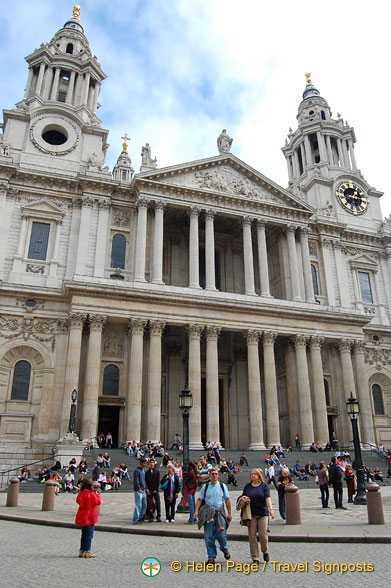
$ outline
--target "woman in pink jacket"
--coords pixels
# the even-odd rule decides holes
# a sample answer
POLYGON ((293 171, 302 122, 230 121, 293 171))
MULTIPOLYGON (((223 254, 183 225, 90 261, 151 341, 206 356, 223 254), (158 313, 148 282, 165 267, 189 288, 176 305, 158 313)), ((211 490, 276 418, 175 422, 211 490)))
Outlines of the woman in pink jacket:
POLYGON ((75 520, 75 524, 81 527, 81 540, 79 557, 90 558, 96 557, 95 553, 91 552, 91 545, 94 532, 94 526, 98 521, 98 516, 96 506, 101 505, 101 500, 99 494, 93 490, 93 483, 92 479, 85 479, 82 483, 79 494, 77 496, 76 501, 79 506, 75 520))

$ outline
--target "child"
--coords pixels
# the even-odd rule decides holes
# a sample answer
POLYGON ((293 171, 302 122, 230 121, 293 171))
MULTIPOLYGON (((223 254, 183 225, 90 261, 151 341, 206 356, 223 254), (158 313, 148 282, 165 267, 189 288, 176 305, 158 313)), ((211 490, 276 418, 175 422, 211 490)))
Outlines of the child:
POLYGON ((77 496, 76 501, 79 506, 75 520, 75 524, 81 527, 81 542, 80 546, 79 557, 90 558, 96 557, 95 553, 91 552, 91 545, 94 532, 94 526, 98 521, 98 517, 96 507, 101 504, 101 500, 99 494, 93 490, 93 483, 92 479, 85 479, 82 483, 80 492, 77 496))

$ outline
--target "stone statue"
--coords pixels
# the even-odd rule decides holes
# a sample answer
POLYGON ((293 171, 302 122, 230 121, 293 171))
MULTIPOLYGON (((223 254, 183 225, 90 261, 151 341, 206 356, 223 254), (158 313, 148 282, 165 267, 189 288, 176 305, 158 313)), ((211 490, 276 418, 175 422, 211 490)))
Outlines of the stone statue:
POLYGON ((157 161, 156 157, 152 160, 151 153, 151 149, 149 143, 146 143, 145 146, 142 146, 141 157, 141 167, 156 168, 157 166, 157 161))
POLYGON ((223 129, 217 140, 217 144, 218 148, 220 154, 229 153, 232 145, 233 139, 229 137, 226 131, 226 129, 223 129))
POLYGON ((10 154, 10 145, 6 142, 0 140, 0 155, 9 156, 10 154))

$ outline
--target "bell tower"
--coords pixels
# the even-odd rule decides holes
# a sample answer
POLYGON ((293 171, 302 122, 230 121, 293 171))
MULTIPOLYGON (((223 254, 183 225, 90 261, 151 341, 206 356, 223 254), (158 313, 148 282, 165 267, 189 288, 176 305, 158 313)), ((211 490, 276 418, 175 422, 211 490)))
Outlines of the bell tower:
POLYGON ((381 194, 368 185, 357 166, 354 148, 356 140, 354 129, 338 113, 336 119, 332 118, 332 112, 327 102, 312 82, 310 73, 306 73, 306 84, 297 115, 298 126, 296 130, 289 129, 288 137, 282 150, 287 161, 290 189, 318 210, 334 210, 333 215, 342 221, 355 224, 354 217, 366 214, 365 219, 382 219, 378 199, 381 194))
POLYGON ((19 163, 21 168, 54 167, 60 171, 81 172, 80 167, 86 166, 93 153, 97 158, 99 165, 103 163, 108 146, 106 141, 108 132, 100 128, 100 121, 96 115, 100 85, 106 77, 95 55, 92 54, 80 20, 80 7, 75 5, 71 17, 53 37, 49 43, 41 43, 40 47, 26 57, 29 68, 27 83, 22 101, 16 104, 16 109, 4 111, 4 140, 10 145, 10 155, 19 163), (28 126, 28 132, 22 133, 22 126, 28 126))

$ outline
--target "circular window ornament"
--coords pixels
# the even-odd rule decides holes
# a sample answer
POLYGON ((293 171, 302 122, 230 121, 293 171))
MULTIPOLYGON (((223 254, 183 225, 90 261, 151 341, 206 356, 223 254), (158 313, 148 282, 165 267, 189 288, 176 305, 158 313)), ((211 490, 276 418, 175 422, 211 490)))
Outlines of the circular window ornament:
POLYGON ((78 127, 67 118, 60 116, 46 115, 38 118, 33 122, 30 128, 30 137, 35 147, 44 153, 57 156, 66 155, 76 148, 80 139, 80 133, 78 127))

